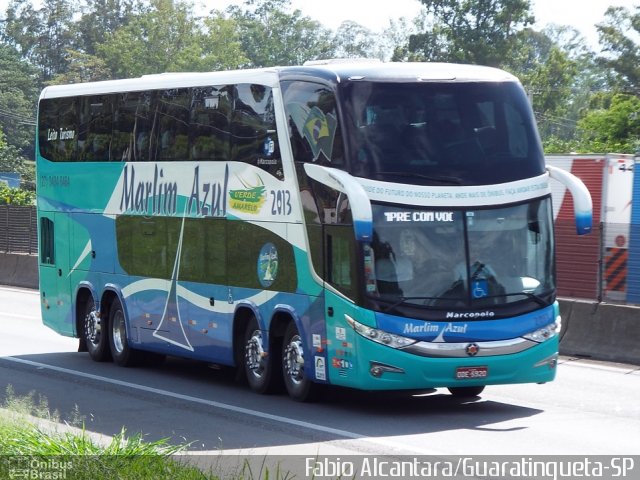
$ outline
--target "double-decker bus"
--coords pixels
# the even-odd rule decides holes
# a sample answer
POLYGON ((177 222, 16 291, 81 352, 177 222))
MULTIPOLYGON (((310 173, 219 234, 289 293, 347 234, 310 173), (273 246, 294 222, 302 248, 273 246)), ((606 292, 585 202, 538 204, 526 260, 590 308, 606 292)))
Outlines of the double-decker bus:
POLYGON ((123 367, 171 355, 240 368, 251 389, 262 394, 283 387, 297 401, 311 400, 323 383, 368 390, 409 390, 447 387, 454 395, 477 396, 486 385, 551 381, 556 373, 560 319, 556 295, 550 177, 567 184, 574 196, 578 234, 591 229, 591 198, 581 182, 564 171, 546 166, 528 98, 517 79, 503 71, 479 66, 419 63, 340 62, 326 61, 303 66, 206 73, 160 74, 134 79, 46 87, 39 100, 37 150, 40 291, 44 323, 61 334, 80 338, 80 346, 95 361, 112 360, 123 367))

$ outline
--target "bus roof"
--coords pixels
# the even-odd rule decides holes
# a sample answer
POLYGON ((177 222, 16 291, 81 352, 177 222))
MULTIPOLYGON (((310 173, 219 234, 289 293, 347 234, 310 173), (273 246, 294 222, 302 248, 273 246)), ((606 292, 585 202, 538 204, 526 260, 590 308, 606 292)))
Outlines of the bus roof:
POLYGON ((413 82, 494 82, 517 81, 517 78, 502 70, 482 66, 444 63, 394 62, 387 63, 373 60, 321 60, 300 66, 208 72, 166 73, 144 76, 137 78, 51 86, 42 91, 40 99, 49 98, 102 94, 129 91, 140 91, 167 88, 183 88, 207 85, 218 85, 238 83, 254 83, 277 87, 279 80, 306 78, 323 80, 339 84, 345 80, 366 81, 413 82))
POLYGON ((281 77, 292 76, 298 74, 315 75, 326 78, 334 77, 337 82, 348 80, 359 80, 401 82, 492 82, 517 81, 516 77, 500 69, 482 66, 462 64, 418 62, 383 62, 371 60, 365 61, 326 60, 326 61, 309 62, 301 67, 288 67, 280 71, 281 77))

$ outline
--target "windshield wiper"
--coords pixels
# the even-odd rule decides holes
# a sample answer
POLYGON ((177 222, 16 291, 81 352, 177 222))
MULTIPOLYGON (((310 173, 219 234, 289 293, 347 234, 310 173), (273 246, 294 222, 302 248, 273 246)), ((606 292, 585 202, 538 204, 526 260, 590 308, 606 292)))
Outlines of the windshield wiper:
POLYGON ((396 302, 389 306, 384 306, 384 311, 389 311, 394 309, 400 305, 403 304, 408 303, 409 300, 438 300, 438 297, 431 297, 420 296, 416 297, 398 297, 400 298, 396 302))
POLYGON ((519 292, 507 293, 502 295, 498 295, 498 297, 505 297, 521 295, 521 296, 525 296, 533 300, 541 306, 548 306, 550 303, 546 301, 540 296, 536 294, 529 292, 521 291, 523 292, 519 292))
POLYGON ((375 175, 384 176, 414 177, 417 177, 426 180, 443 184, 454 185, 462 185, 462 181, 460 178, 448 176, 432 176, 419 173, 411 172, 389 171, 383 171, 381 172, 374 172, 375 175))

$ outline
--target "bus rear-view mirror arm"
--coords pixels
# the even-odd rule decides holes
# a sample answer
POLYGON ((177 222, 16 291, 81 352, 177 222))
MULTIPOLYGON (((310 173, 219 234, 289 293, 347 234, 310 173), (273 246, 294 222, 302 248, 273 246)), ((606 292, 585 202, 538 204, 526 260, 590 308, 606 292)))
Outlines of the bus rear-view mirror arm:
POLYGON ((363 186, 352 176, 346 172, 333 168, 312 164, 304 164, 305 171, 309 177, 335 190, 343 193, 347 196, 351 210, 354 224, 354 232, 357 241, 364 242, 371 242, 373 235, 373 222, 371 202, 363 186))
POLYGON ((550 177, 558 181, 567 187, 572 194, 573 200, 577 234, 580 235, 591 233, 592 229, 592 201, 590 193, 584 183, 576 176, 566 171, 556 167, 551 166, 547 166, 550 177))

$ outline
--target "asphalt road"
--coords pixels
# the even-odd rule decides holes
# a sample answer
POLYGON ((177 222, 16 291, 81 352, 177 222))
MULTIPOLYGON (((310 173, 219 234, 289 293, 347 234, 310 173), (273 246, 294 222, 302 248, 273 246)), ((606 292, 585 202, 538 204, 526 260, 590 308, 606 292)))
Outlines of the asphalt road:
POLYGON ((20 395, 34 392, 34 398, 42 397, 68 421, 79 411, 87 430, 106 436, 118 434, 124 425, 129 433, 142 432, 148 440, 167 438, 176 443, 190 443, 190 450, 203 453, 218 450, 248 454, 280 453, 319 454, 496 455, 631 455, 640 453, 640 367, 562 358, 556 381, 546 385, 517 385, 488 387, 478 400, 467 402, 456 400, 444 390, 418 395, 357 392, 344 389, 328 389, 320 403, 302 404, 294 402, 285 395, 262 396, 251 393, 247 386, 236 381, 231 372, 184 360, 170 359, 163 364, 136 368, 120 368, 111 363, 95 363, 84 353, 76 353, 78 340, 61 337, 40 324, 38 292, 0 287, 0 401, 5 397, 7 385, 20 395))

